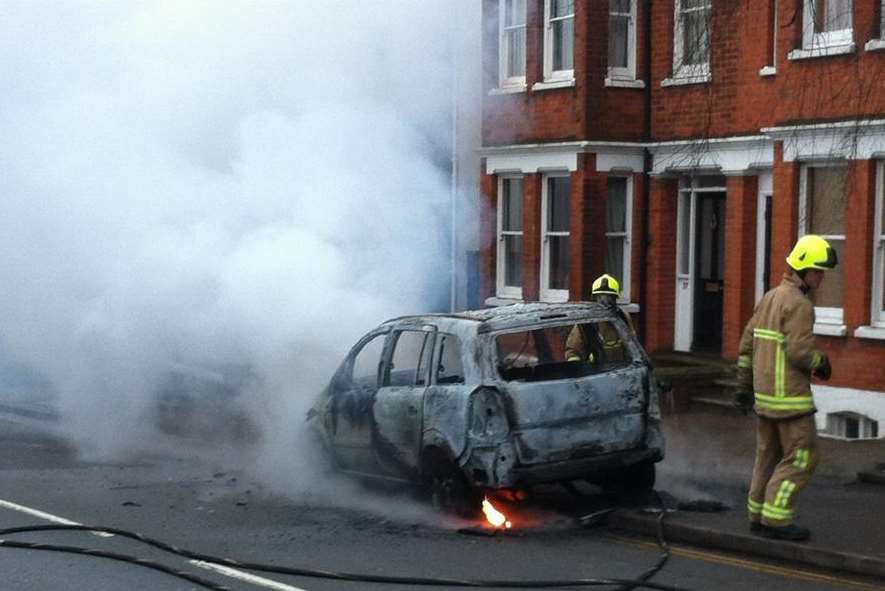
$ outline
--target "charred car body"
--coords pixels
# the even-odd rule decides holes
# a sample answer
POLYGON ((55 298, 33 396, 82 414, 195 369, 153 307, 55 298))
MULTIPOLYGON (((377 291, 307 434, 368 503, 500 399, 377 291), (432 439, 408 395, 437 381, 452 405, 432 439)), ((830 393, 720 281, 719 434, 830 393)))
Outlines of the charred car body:
POLYGON ((351 350, 307 416, 336 467, 344 471, 409 480, 429 486, 438 505, 461 512, 474 506, 477 489, 521 489, 538 483, 585 480, 603 485, 650 489, 654 482, 654 464, 663 458, 657 384, 649 359, 618 311, 593 303, 563 304, 525 304, 446 315, 409 316, 389 320, 363 337, 351 350), (574 351, 565 352, 580 330, 583 350, 578 361, 574 351))

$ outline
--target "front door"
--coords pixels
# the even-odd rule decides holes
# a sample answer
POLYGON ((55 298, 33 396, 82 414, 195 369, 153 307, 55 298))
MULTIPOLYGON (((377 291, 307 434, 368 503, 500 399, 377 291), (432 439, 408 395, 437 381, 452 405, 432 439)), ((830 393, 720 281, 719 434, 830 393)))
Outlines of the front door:
POLYGON ((722 343, 722 329, 724 277, 725 219, 725 193, 717 192, 705 192, 697 194, 695 225, 694 290, 694 313, 692 351, 720 352, 722 343))

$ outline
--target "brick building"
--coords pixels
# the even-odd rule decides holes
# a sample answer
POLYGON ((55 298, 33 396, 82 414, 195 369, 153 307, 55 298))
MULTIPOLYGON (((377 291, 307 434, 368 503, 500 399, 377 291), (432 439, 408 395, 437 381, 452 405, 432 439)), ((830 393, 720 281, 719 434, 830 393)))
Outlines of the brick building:
POLYGON ((837 249, 841 263, 815 295, 817 340, 833 361, 835 377, 825 385, 815 385, 819 426, 838 437, 885 437, 885 79, 885 0, 483 0, 484 66, 481 203, 481 298, 490 306, 516 301, 586 300, 592 279, 606 271, 622 281, 622 305, 634 313, 649 351, 713 352, 734 359, 741 330, 764 291, 779 282, 790 246, 804 233, 823 234, 837 249))

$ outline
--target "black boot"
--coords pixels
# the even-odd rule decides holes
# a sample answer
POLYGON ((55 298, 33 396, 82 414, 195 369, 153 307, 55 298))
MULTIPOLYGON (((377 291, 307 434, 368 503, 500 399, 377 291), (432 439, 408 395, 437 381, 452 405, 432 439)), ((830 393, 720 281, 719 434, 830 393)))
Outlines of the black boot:
POLYGON ((803 541, 809 539, 810 535, 810 530, 806 528, 792 524, 780 527, 763 526, 762 530, 762 534, 766 537, 773 539, 792 541, 803 541))

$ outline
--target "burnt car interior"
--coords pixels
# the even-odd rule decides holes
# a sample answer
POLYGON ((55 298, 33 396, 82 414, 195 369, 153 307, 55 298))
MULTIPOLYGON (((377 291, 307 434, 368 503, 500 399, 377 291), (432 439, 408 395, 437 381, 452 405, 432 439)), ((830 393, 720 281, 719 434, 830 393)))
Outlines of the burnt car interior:
POLYGON ((496 337, 496 345, 499 375, 506 381, 541 381, 582 377, 612 370, 630 364, 631 357, 615 325, 609 322, 585 322, 585 323, 556 326, 524 331, 501 334, 496 337), (576 337, 580 338, 580 361, 569 361, 566 353, 568 341, 576 337))

